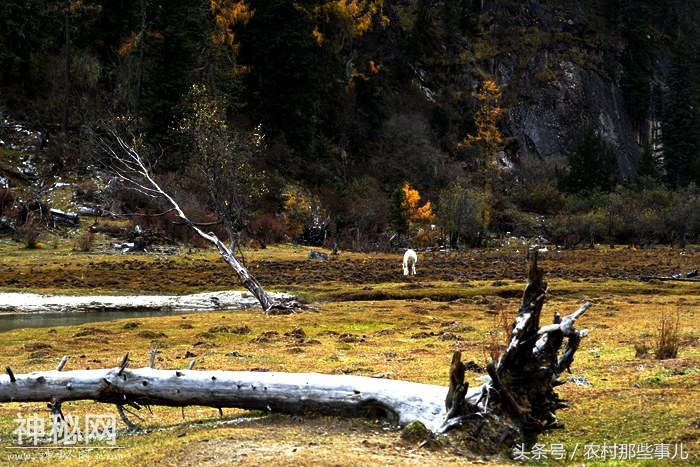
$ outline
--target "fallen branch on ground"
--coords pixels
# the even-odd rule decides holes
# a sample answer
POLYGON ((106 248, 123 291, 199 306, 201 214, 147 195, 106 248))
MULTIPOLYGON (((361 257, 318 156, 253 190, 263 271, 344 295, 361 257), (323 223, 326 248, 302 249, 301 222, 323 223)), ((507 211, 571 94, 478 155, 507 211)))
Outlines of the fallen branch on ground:
POLYGON ((700 282, 700 278, 677 277, 675 276, 641 276, 639 280, 646 281, 654 280, 665 281, 671 281, 692 282, 700 282))

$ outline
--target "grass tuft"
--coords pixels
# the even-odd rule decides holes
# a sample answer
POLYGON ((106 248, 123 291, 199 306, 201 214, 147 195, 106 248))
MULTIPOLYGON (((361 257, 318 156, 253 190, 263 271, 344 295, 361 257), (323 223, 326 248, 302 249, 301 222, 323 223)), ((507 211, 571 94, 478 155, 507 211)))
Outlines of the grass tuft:
POLYGON ((680 345, 679 333, 680 325, 680 314, 676 312, 675 316, 671 316, 666 313, 662 313, 660 320, 654 355, 657 360, 672 359, 677 357, 680 345))

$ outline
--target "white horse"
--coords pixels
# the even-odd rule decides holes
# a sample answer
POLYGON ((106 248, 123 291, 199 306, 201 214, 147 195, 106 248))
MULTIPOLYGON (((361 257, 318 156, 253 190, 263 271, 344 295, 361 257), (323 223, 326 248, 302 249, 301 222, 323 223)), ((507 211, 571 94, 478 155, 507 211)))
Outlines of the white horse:
POLYGON ((409 248, 405 253, 403 259, 403 271, 404 275, 415 275, 416 271, 415 266, 417 262, 417 255, 415 251, 409 248))

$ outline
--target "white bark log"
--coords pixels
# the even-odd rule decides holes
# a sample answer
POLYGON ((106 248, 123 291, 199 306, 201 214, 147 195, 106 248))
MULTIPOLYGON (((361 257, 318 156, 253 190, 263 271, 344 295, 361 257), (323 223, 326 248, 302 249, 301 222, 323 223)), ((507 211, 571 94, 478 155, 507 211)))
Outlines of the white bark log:
MULTIPOLYGON (((48 402, 57 403, 80 400, 89 400, 120 405, 159 405, 177 407, 195 405, 219 408, 235 408, 297 414, 307 412, 346 416, 368 416, 386 419, 397 425, 404 426, 413 421, 419 421, 432 431, 438 431, 446 418, 445 399, 447 388, 442 386, 350 375, 329 375, 314 373, 293 373, 234 371, 170 370, 144 368, 131 370, 118 367, 112 369, 38 372, 29 374, 7 375, 0 376, 0 402, 48 402)), ((476 399, 482 390, 476 388, 466 397, 476 399)))

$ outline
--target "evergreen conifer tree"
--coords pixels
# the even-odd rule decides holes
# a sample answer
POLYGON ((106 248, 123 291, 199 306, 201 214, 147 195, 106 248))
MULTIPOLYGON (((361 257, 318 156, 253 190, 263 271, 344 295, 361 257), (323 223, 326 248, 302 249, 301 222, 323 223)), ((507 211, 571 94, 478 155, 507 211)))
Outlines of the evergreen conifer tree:
POLYGON ((604 191, 610 191, 616 184, 618 177, 617 171, 618 169, 616 156, 613 150, 605 144, 599 135, 593 123, 587 122, 582 127, 569 157, 570 168, 565 180, 564 190, 572 193, 576 193, 598 189, 604 191))
POLYGON ((698 75, 698 62, 695 54, 686 38, 681 35, 676 42, 672 57, 662 119, 662 134, 664 154, 664 171, 667 185, 672 188, 680 188, 688 185, 693 178, 693 169, 696 165, 696 161, 700 156, 700 115, 698 86, 696 82, 698 75))
POLYGON ((658 163, 654 157, 653 150, 650 144, 646 144, 641 155, 637 169, 637 178, 647 178, 657 182, 660 178, 658 163))
POLYGON ((392 193, 389 206, 389 227, 399 235, 399 237, 408 233, 410 224, 409 223, 409 217, 408 206, 406 198, 406 193, 402 186, 395 189, 392 193))

